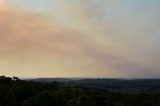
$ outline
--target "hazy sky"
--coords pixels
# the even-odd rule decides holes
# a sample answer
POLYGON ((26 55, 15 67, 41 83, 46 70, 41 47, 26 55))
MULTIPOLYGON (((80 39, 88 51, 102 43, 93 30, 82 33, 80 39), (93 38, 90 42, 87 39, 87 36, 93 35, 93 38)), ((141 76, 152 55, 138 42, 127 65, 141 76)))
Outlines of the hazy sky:
POLYGON ((160 78, 160 11, 160 0, 0 0, 0 74, 2 75, 24 77, 93 77, 136 78, 160 78))

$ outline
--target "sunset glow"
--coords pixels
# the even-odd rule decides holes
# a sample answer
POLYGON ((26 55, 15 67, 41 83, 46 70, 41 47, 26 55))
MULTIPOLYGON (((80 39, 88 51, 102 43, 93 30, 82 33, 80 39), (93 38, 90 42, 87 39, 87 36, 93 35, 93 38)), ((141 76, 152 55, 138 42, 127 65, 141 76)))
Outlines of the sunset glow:
POLYGON ((1 75, 25 77, 98 77, 135 78, 155 78, 160 77, 160 24, 160 11, 159 13, 160 5, 160 0, 66 0, 6 0, 4 4, 2 0, 0 0, 0 73, 1 75))

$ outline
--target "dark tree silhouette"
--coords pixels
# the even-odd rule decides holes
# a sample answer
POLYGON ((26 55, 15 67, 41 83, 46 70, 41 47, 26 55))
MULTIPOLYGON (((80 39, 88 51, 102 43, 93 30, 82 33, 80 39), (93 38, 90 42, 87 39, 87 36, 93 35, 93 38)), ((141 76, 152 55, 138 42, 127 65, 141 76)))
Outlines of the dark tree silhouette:
MULTIPOLYGON (((160 100, 159 102, 160 94, 159 90, 160 91, 159 85, 158 83, 155 87, 155 82, 150 85, 154 85, 147 89, 146 86, 147 83, 142 83, 141 88, 138 88, 139 89, 144 89, 137 92, 137 88, 138 87, 131 85, 135 88, 131 90, 123 89, 128 87, 128 85, 127 85, 122 89, 120 88, 124 87, 119 83, 121 85, 111 83, 112 81, 108 83, 113 85, 111 86, 113 87, 106 87, 106 89, 97 88, 92 86, 93 87, 85 87, 82 83, 78 86, 71 85, 55 82, 45 82, 39 83, 41 82, 26 81, 22 80, 17 77, 12 78, 4 76, 0 76, 0 106, 160 106, 160 100)), ((137 85, 137 81, 135 81, 134 84, 136 83, 137 85)))

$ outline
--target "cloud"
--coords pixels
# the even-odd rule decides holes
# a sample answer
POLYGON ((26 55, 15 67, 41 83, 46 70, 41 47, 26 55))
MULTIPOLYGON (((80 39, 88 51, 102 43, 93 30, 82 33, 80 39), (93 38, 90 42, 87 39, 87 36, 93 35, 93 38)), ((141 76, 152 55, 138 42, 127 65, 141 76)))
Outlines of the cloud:
POLYGON ((144 1, 144 0, 139 1, 137 0, 133 2, 132 0, 125 1, 125 0, 120 1, 114 0, 103 0, 99 1, 95 0, 72 0, 68 1, 60 0, 51 1, 53 0, 41 1, 27 1, 13 0, 8 2, 8 10, 2 10, 0 13, 0 25, 1 29, 0 44, 0 53, 3 58, 0 62, 2 63, 0 69, 5 70, 1 73, 15 73, 20 76, 27 75, 31 73, 35 76, 44 76, 42 75, 50 76, 55 74, 55 76, 90 76, 111 77, 134 77, 138 76, 147 77, 151 76, 152 78, 155 74, 159 74, 159 55, 160 49, 158 48, 159 42, 159 21, 160 15, 158 12, 158 7, 157 2, 144 1))
MULTIPOLYGON (((90 72, 95 70, 94 77, 96 74, 96 70, 103 69, 101 65, 96 62, 91 54, 99 49, 95 44, 89 41, 88 38, 79 32, 73 30, 66 27, 60 26, 51 22, 45 18, 41 17, 37 14, 27 13, 28 12, 12 11, 1 11, 0 13, 1 17, 0 21, 1 33, 0 45, 1 63, 2 63, 0 67, 2 69, 1 73, 6 73, 7 75, 14 74, 23 75, 27 74, 27 75, 33 71, 34 75, 40 72, 42 76, 42 70, 47 72, 45 75, 49 75, 48 73, 52 73, 52 70, 57 75, 61 75, 60 73, 72 73, 78 76, 78 73, 88 73, 89 77, 90 72)), ((109 74, 113 72, 107 73, 109 74)))

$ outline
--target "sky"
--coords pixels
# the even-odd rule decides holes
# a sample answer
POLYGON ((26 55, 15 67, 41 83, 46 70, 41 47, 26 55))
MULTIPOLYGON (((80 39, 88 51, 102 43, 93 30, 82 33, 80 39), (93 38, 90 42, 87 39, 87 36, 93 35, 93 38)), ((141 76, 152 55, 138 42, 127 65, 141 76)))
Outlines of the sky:
POLYGON ((160 20, 160 0, 0 0, 0 74, 8 76, 29 77, 74 77, 107 78, 160 78, 160 20))

